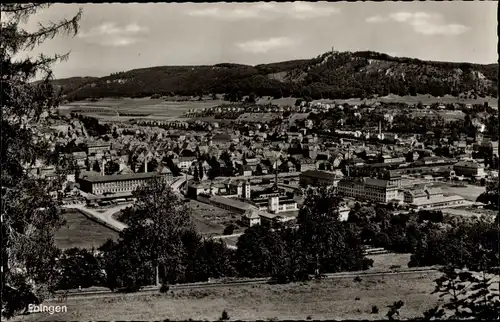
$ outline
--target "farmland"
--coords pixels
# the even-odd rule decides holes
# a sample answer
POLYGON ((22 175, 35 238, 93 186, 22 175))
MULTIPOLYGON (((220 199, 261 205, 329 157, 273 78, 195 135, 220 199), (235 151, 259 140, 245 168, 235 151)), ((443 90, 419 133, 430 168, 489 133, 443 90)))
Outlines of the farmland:
POLYGON ((363 99, 357 98, 328 100, 324 99, 315 101, 316 102, 322 102, 327 103, 334 102, 338 104, 348 103, 352 105, 356 104, 357 105, 364 103, 369 105, 377 102, 384 103, 396 103, 417 104, 420 102, 425 105, 436 103, 448 104, 449 103, 478 104, 484 104, 484 102, 488 102, 489 106, 498 107, 498 100, 494 97, 489 97, 473 99, 464 99, 446 95, 443 97, 434 97, 436 96, 418 94, 415 96, 405 95, 407 96, 400 96, 391 94, 386 96, 370 99, 363 99))
POLYGON ((148 119, 174 120, 179 118, 186 112, 191 109, 199 109, 216 106, 223 102, 219 100, 178 102, 166 101, 162 99, 139 98, 126 98, 122 99, 103 99, 96 102, 83 101, 79 102, 74 102, 60 107, 61 114, 68 114, 72 112, 82 110, 81 114, 88 114, 105 121, 126 121, 139 118, 148 119))
POLYGON ((63 215, 67 223, 57 231, 55 235, 55 242, 58 247, 62 249, 66 249, 74 247, 85 248, 97 248, 99 247, 110 238, 114 240, 118 238, 118 233, 88 218, 84 215, 76 211, 70 211, 72 212, 67 212, 63 215))
POLYGON ((167 295, 124 295, 108 298, 69 299, 63 304, 67 306, 67 312, 50 315, 44 313, 25 316, 22 321, 65 320, 185 320, 189 319, 200 320, 216 320, 220 318, 222 311, 226 310, 232 320, 257 320, 274 319, 278 317, 282 320, 295 319, 301 320, 310 319, 383 319, 388 310, 387 306, 399 300, 403 301, 405 306, 399 311, 402 319, 421 316, 424 311, 434 306, 438 301, 437 295, 432 295, 434 280, 440 273, 423 273, 415 275, 392 275, 380 277, 363 277, 359 283, 349 279, 315 281, 304 283, 294 283, 283 285, 254 285, 196 290, 182 290, 171 292, 167 295), (371 314, 372 306, 377 306, 381 311, 371 314))

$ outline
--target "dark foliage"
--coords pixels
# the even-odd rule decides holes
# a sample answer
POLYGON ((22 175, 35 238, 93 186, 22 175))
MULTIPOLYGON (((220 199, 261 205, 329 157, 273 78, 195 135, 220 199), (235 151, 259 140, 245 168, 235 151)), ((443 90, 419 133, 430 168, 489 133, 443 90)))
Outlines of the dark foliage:
MULTIPOLYGON (((89 82, 82 82, 81 87, 67 86, 64 90, 70 100, 78 100, 93 97, 148 97, 154 95, 187 95, 198 96, 202 93, 226 93, 225 100, 240 101, 244 95, 249 95, 248 102, 253 101, 254 97, 271 96, 277 98, 290 96, 299 97, 309 97, 313 99, 328 98, 368 97, 372 95, 384 96, 390 93, 402 95, 430 94, 435 96, 456 95, 474 90, 477 95, 487 95, 496 96, 497 88, 497 64, 485 65, 421 61, 417 59, 391 57, 387 55, 373 52, 335 53, 327 53, 314 59, 292 61, 254 66, 227 64, 220 64, 212 66, 167 66, 138 69, 91 80, 96 86, 90 86, 89 82), (487 80, 479 79, 474 72, 481 72, 487 80), (285 73, 284 77, 274 77, 278 73, 285 73)), ((59 80, 59 84, 64 84, 64 80, 59 80)))

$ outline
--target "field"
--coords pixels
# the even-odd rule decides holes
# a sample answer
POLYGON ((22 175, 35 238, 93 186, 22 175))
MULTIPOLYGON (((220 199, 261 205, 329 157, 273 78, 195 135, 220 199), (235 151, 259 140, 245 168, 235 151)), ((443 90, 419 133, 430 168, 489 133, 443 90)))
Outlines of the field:
POLYGON ((454 187, 450 184, 446 183, 436 183, 435 186, 437 186, 441 188, 443 192, 444 193, 454 195, 458 195, 462 197, 467 200, 475 202, 477 198, 481 193, 485 192, 485 187, 478 186, 472 185, 467 185, 464 187, 454 187))
POLYGON ((199 109, 219 105, 224 102, 220 100, 196 101, 178 102, 166 101, 159 99, 142 98, 138 99, 125 98, 123 99, 103 99, 96 102, 90 102, 86 101, 78 102, 74 102, 60 107, 60 112, 66 114, 81 108, 89 109, 89 111, 81 114, 88 114, 103 120, 110 121, 125 121, 138 118, 149 119, 173 120, 178 118, 191 109, 199 109), (135 114, 133 115, 117 115, 121 113, 124 114, 135 114), (141 116, 138 114, 144 114, 141 116))
POLYGON ((489 97, 473 99, 462 99, 455 97, 447 95, 443 97, 436 97, 428 95, 423 95, 419 94, 416 96, 400 96, 391 94, 387 96, 374 99, 370 99, 362 100, 358 98, 355 98, 343 100, 338 99, 334 100, 328 100, 324 99, 315 101, 316 102, 326 102, 324 103, 334 102, 338 104, 348 103, 349 104, 355 104, 359 105, 364 102, 367 104, 372 104, 376 102, 387 103, 399 103, 416 104, 421 101, 425 105, 435 103, 441 103, 445 104, 450 103, 477 104, 484 104, 485 100, 491 106, 498 107, 498 103, 497 99, 493 97, 489 97))
POLYGON ((55 244, 62 249, 66 249, 74 247, 85 248, 97 248, 99 247, 110 238, 114 239, 118 239, 118 233, 88 218, 82 214, 76 211, 74 212, 68 212, 63 215, 66 220, 66 225, 60 228, 58 232, 55 235, 55 244))
POLYGON ((411 254, 388 253, 386 254, 382 254, 370 255, 366 256, 374 261, 373 266, 371 269, 376 270, 389 270, 393 266, 400 266, 400 268, 407 268, 410 260, 411 254))
POLYGON ((379 277, 363 277, 362 282, 354 282, 352 278, 295 283, 284 285, 260 285, 194 290, 181 290, 165 295, 125 295, 109 298, 98 298, 70 299, 65 303, 52 303, 67 306, 67 312, 50 315, 43 313, 24 317, 22 321, 67 320, 185 320, 189 319, 200 320, 218 320, 223 310, 227 311, 231 320, 279 320, 362 319, 383 319, 388 310, 387 306, 399 300, 403 301, 405 306, 399 311, 402 319, 421 316, 424 311, 434 306, 438 301, 437 296, 430 293, 434 290, 433 281, 440 273, 429 273, 414 275, 395 275, 379 277), (380 311, 376 314, 371 314, 372 306, 377 306, 380 311))
POLYGON ((231 223, 236 223, 240 216, 230 211, 226 210, 210 205, 194 200, 189 200, 188 206, 192 212, 192 217, 199 233, 206 234, 214 234, 221 235, 225 227, 231 223))

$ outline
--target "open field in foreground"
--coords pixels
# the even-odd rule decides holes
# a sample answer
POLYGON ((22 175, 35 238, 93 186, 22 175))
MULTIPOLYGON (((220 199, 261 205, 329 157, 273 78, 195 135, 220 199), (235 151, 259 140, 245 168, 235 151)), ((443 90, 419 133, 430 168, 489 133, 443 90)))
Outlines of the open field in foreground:
POLYGON ((70 299, 62 303, 44 303, 48 305, 67 305, 67 312, 51 315, 44 313, 34 314, 24 317, 22 321, 75 320, 186 320, 190 318, 197 320, 218 320, 223 310, 227 311, 231 320, 244 320, 291 319, 304 320, 309 317, 314 320, 333 319, 383 319, 388 310, 387 306, 399 300, 403 301, 404 305, 400 312, 402 318, 420 317, 424 311, 434 306, 438 301, 437 296, 431 294, 434 287, 434 281, 441 273, 424 273, 414 275, 393 275, 382 277, 364 277, 361 282, 355 282, 351 279, 324 280, 305 283, 295 283, 284 285, 256 285, 198 290, 181 290, 165 295, 122 295, 110 298, 78 299, 70 299), (376 305, 379 309, 379 313, 371 315, 371 308, 376 305))
POLYGON ((377 271, 384 270, 389 270, 393 268, 390 268, 394 266, 398 266, 401 268, 407 268, 410 260, 411 254, 388 253, 386 254, 382 254, 370 255, 366 256, 374 261, 372 269, 377 271))
POLYGON ((114 239, 118 239, 118 233, 88 218, 82 214, 76 211, 73 211, 62 214, 66 220, 66 225, 60 228, 58 232, 55 235, 55 244, 62 249, 66 249, 74 247, 85 248, 97 248, 99 247, 110 238, 114 239))

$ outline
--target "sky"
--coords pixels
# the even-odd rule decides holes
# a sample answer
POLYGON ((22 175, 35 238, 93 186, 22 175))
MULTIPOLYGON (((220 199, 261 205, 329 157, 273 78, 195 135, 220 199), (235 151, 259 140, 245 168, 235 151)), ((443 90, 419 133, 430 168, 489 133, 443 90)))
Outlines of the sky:
POLYGON ((80 76, 106 76, 113 72, 156 66, 173 65, 208 65, 227 62, 252 65, 297 59, 310 59, 331 50, 348 51, 372 50, 395 56, 411 57, 428 60, 467 62, 488 64, 497 62, 497 1, 483 2, 433 2, 298 2, 278 3, 273 2, 235 3, 213 3, 79 4, 57 4, 36 14, 25 25, 26 30, 35 30, 38 24, 71 17, 82 7, 83 13, 79 32, 75 37, 61 36, 45 42, 28 55, 34 55, 39 53, 50 54, 71 52, 68 61, 54 65, 53 70, 57 78, 80 76))

